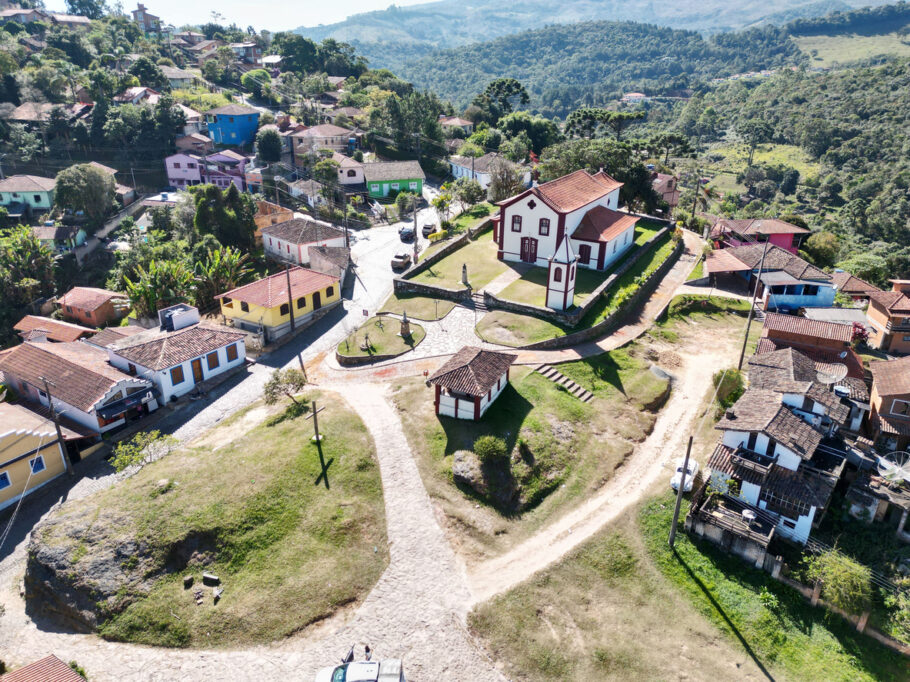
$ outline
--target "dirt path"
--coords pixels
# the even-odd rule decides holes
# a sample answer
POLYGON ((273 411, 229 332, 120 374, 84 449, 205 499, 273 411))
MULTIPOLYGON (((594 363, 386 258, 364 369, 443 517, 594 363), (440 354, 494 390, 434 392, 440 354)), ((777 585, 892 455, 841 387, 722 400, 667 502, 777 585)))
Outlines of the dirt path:
POLYGON ((684 364, 676 371, 671 396, 655 423, 653 431, 601 490, 577 507, 506 553, 471 567, 468 575, 473 603, 483 602, 521 582, 557 560, 583 542, 641 498, 656 481, 670 475, 668 464, 684 453, 685 445, 703 397, 711 384, 711 377, 716 368, 728 365, 736 357, 733 344, 725 348, 715 348, 706 353, 681 355, 684 364))

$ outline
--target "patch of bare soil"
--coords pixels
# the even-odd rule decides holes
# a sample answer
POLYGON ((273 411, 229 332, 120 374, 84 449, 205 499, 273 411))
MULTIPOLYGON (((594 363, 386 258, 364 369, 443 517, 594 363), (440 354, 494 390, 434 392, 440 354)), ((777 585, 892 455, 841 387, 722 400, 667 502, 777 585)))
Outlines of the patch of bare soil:
POLYGON ((675 369, 682 366, 682 359, 676 352, 669 350, 660 353, 658 357, 658 363, 660 367, 667 369, 675 369))
POLYGON ((189 444, 193 446, 209 447, 213 451, 231 443, 244 436, 268 417, 272 410, 263 404, 251 409, 232 421, 219 427, 207 431, 189 444))

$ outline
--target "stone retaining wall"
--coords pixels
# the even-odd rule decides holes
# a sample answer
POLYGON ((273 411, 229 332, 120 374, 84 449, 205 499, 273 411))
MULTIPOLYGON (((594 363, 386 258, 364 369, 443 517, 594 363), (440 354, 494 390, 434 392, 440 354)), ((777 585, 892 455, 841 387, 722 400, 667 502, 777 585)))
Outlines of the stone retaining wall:
POLYGON ((342 367, 355 367, 367 365, 392 359, 401 355, 387 355, 348 356, 342 355, 336 350, 335 354, 336 360, 342 367))
POLYGON ((670 228, 665 226, 643 244, 629 254, 621 266, 607 277, 591 294, 581 306, 574 307, 568 311, 563 311, 506 300, 484 292, 484 301, 488 308, 505 310, 516 313, 532 315, 564 326, 576 326, 581 320, 600 299, 607 292, 615 285, 617 281, 647 253, 649 249, 666 236, 670 228))
POLYGON ((521 347, 523 349, 556 349, 569 347, 606 336, 622 323, 630 311, 640 305, 657 287, 665 275, 673 266, 684 250, 684 241, 680 239, 676 246, 662 265, 650 275, 646 281, 642 283, 638 290, 618 308, 602 321, 584 330, 521 347))
POLYGON ((453 290, 422 283, 415 282, 411 280, 396 278, 393 282, 394 294, 414 294, 423 295, 434 298, 449 300, 459 303, 466 303, 470 301, 472 290, 469 288, 458 290, 453 290))

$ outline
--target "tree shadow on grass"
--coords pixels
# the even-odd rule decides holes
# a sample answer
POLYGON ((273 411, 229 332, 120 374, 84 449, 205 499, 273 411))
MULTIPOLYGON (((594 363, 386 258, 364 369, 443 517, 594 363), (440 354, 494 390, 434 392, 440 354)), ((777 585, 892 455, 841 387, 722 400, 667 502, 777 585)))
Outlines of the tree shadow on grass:
POLYGON ((627 395, 619 372, 620 368, 618 364, 610 354, 603 354, 592 359, 584 361, 591 369, 596 378, 612 386, 623 395, 627 395))
POLYGON ((275 426, 285 421, 295 419, 305 414, 310 410, 309 405, 305 402, 299 401, 289 403, 283 412, 273 415, 265 420, 265 425, 269 427, 275 426))
POLYGON ((503 438, 510 453, 514 447, 522 425, 534 406, 509 383, 503 389, 500 395, 488 409, 478 422, 443 416, 438 417, 445 433, 446 440, 445 455, 450 455, 459 450, 472 450, 474 441, 481 435, 492 435, 503 438))

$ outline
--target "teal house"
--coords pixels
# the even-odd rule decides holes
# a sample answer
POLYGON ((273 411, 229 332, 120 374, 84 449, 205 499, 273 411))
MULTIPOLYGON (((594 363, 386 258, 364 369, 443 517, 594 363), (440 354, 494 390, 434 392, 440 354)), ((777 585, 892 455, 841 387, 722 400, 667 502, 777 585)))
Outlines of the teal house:
POLYGON ((363 169, 367 192, 371 198, 382 198, 405 191, 421 195, 425 174, 417 161, 394 161, 392 162, 377 162, 364 164, 363 169))
POLYGON ((247 106, 233 103, 210 110, 205 113, 209 138, 217 145, 236 146, 252 145, 258 129, 260 111, 247 106))
POLYGON ((6 208, 10 216, 16 218, 34 213, 39 214, 49 211, 54 203, 55 179, 40 176, 24 175, 14 175, 0 181, 0 206, 6 208))
POLYGON ((56 253, 68 253, 77 247, 86 244, 87 234, 83 228, 75 226, 56 225, 52 223, 32 228, 34 234, 43 244, 56 253))

